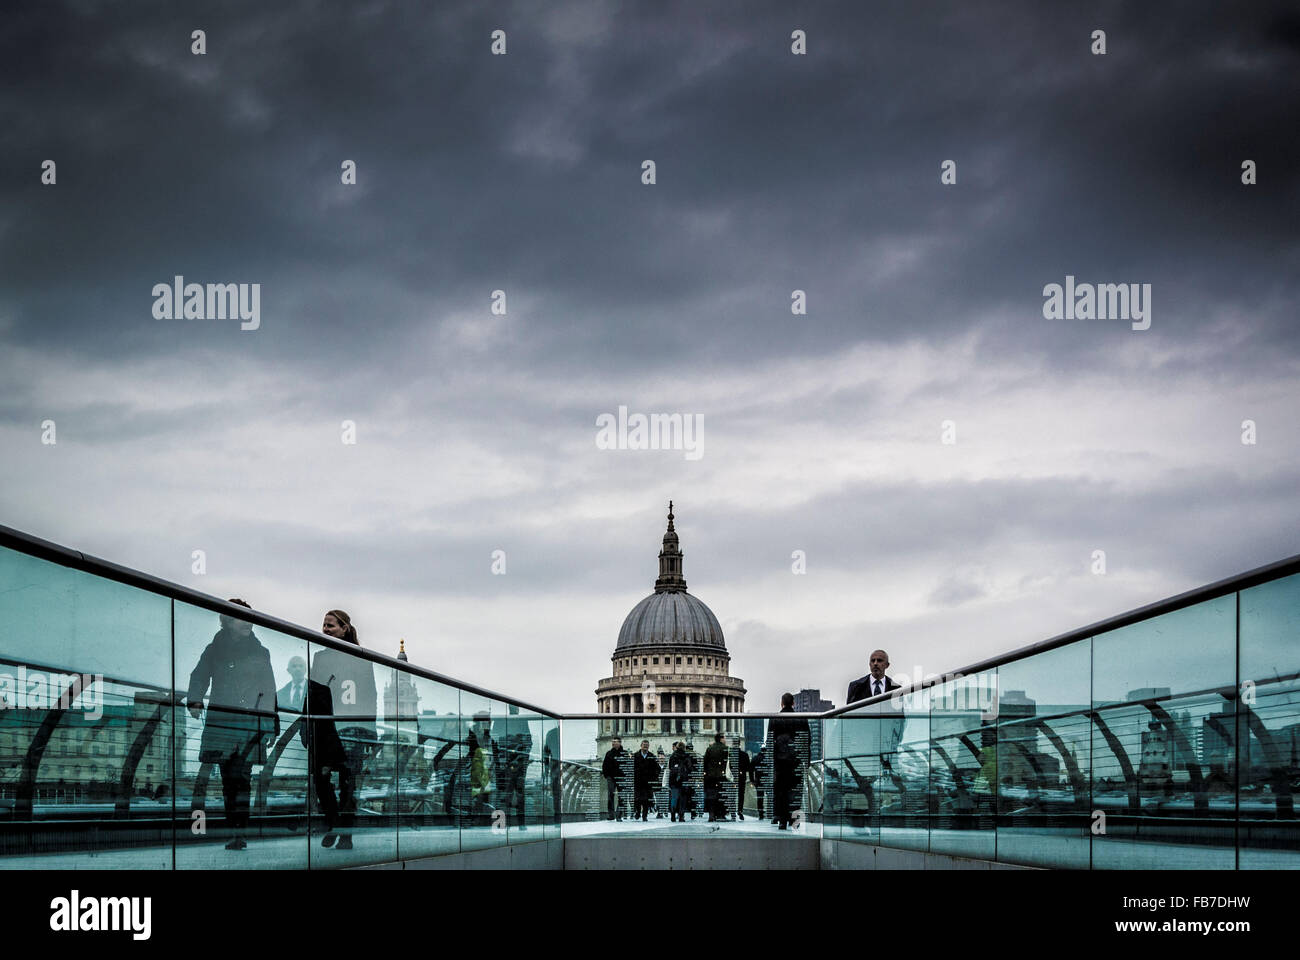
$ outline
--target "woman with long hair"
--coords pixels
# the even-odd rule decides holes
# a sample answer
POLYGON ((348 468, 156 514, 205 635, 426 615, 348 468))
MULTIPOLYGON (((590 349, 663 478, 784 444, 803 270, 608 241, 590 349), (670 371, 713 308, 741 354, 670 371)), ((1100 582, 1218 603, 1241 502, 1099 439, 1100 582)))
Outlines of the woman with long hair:
MULTIPOLYGON (((311 681, 329 686, 332 712, 345 756, 344 762, 337 766, 339 785, 336 801, 328 765, 314 764, 313 774, 319 802, 327 822, 327 831, 321 842, 325 848, 352 849, 351 830, 355 824, 358 794, 361 789, 365 759, 370 755, 376 742, 377 692, 372 662, 333 648, 323 648, 316 653, 311 666, 311 681)), ((323 617, 322 632, 337 640, 360 647, 358 635, 349 614, 334 608, 323 617)))

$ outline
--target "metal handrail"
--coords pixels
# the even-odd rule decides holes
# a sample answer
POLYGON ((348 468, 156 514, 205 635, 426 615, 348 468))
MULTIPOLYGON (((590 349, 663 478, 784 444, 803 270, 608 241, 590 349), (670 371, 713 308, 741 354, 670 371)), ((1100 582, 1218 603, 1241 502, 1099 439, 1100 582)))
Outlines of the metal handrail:
POLYGON ((0 545, 39 558, 212 611, 368 660, 475 694, 510 704, 556 719, 561 716, 553 711, 439 673, 367 648, 344 642, 301 626, 141 572, 30 535, 0 524, 0 545))
POLYGON ((1300 572, 1300 553, 1234 576, 1098 621, 1092 624, 985 659, 958 670, 901 687, 827 711, 821 716, 832 717, 915 693, 958 676, 967 676, 1067 645, 1074 642, 1255 586, 1269 581, 1300 572))

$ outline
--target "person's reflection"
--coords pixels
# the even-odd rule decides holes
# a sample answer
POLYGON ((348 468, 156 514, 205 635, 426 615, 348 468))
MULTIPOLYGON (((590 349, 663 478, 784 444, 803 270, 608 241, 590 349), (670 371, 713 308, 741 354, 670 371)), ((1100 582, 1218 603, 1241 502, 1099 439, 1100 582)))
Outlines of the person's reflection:
POLYGON ((770 781, 768 775, 770 768, 764 746, 758 750, 750 762, 750 780, 754 788, 759 822, 766 820, 764 809, 765 785, 770 781))
POLYGON ((557 721, 547 732, 543 754, 543 770, 549 780, 552 797, 552 817, 555 824, 560 824, 562 815, 562 771, 560 729, 557 721))
MULTIPOLYGON (((279 731, 279 718, 275 710, 276 696, 270 654, 254 634, 250 623, 222 614, 219 618, 221 627, 202 653, 189 679, 185 704, 196 721, 202 717, 204 696, 209 696, 209 709, 204 724, 199 753, 199 764, 216 764, 221 772, 225 816, 233 835, 225 847, 231 850, 245 850, 251 795, 252 765, 265 763, 267 749, 279 731)), ((248 608, 249 604, 238 598, 228 602, 248 608)), ((196 782, 195 808, 201 805, 196 782)))
POLYGON ((967 780, 965 771, 958 769, 953 769, 953 786, 951 790, 955 829, 973 829, 976 825, 973 821, 976 810, 976 803, 967 780))
POLYGON ((528 720, 519 716, 519 706, 512 704, 508 706, 508 716, 501 724, 502 731, 498 741, 500 753, 500 789, 502 796, 500 804, 506 815, 520 830, 526 830, 526 773, 531 761, 531 753, 533 742, 528 720))
POLYGON ((467 737, 467 755, 469 762, 469 772, 471 823, 487 824, 491 822, 493 810, 493 800, 496 745, 491 738, 491 718, 485 711, 476 715, 467 737))
POLYGON ((278 690, 276 695, 278 707, 283 710, 297 712, 301 711, 306 696, 307 672, 306 660, 300 656, 292 656, 286 665, 291 680, 278 690))
POLYGON ((339 838, 335 832, 341 827, 339 803, 331 778, 331 771, 338 770, 346 793, 350 793, 352 780, 347 757, 333 719, 333 696, 330 685, 311 679, 306 685, 307 691, 302 709, 306 716, 300 730, 300 736, 307 751, 308 765, 318 804, 326 820, 326 832, 321 846, 332 847, 339 838))
MULTIPOLYGON (((371 661, 330 648, 318 650, 311 664, 312 681, 327 685, 330 690, 335 727, 343 745, 344 762, 338 765, 337 822, 329 822, 329 810, 333 807, 334 793, 328 770, 320 766, 314 767, 313 774, 322 808, 327 814, 327 830, 321 845, 330 848, 337 841, 338 849, 352 849, 351 831, 356 821, 357 799, 362 790, 365 759, 373 752, 376 742, 377 690, 371 661)), ((360 646, 358 635, 347 613, 340 610, 330 610, 323 619, 322 632, 337 639, 360 646)))
MULTIPOLYGON (((459 745, 459 741, 451 737, 446 737, 442 746, 434 756, 431 762, 435 777, 430 784, 431 791, 438 784, 442 784, 442 812, 447 822, 453 822, 455 814, 455 801, 454 792, 457 781, 458 764, 454 762, 443 768, 443 762, 459 745)), ((458 758, 453 757, 453 762, 458 758)))

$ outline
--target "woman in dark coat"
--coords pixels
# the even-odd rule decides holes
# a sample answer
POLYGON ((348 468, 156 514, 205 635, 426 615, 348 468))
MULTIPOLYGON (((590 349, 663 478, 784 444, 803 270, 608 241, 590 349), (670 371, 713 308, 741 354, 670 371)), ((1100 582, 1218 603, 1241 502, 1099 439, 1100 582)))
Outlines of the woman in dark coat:
MULTIPOLYGON (((189 678, 186 700, 188 710, 196 720, 203 716, 203 699, 208 697, 208 709, 201 737, 199 763, 219 766, 226 817, 234 836, 227 844, 227 849, 244 850, 250 810, 252 766, 266 762, 266 748, 279 732, 274 675, 269 652, 257 638, 248 622, 221 614, 221 627, 200 657, 189 678)), ((229 602, 248 607, 248 603, 234 598, 229 602)))
MULTIPOLYGON (((352 849, 351 830, 354 825, 365 759, 373 752, 376 741, 377 692, 372 661, 331 648, 323 648, 316 653, 311 664, 310 680, 329 686, 334 721, 345 755, 345 763, 332 765, 339 775, 337 807, 328 767, 321 762, 312 770, 318 797, 327 818, 327 830, 321 846, 332 847, 337 839, 338 849, 352 849)), ((330 610, 323 619, 322 632, 329 636, 360 646, 357 632, 348 614, 340 610, 330 610)))

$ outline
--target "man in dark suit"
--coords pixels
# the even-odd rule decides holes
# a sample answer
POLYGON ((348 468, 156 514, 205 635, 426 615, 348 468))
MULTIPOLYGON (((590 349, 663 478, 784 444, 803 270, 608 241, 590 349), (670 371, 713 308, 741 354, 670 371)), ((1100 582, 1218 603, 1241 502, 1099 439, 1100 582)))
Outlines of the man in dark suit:
POLYGON ((719 730, 714 737, 715 742, 705 751, 704 764, 705 807, 709 815, 709 823, 725 819, 726 809, 720 796, 721 786, 725 779, 728 756, 723 733, 719 730))
POLYGON ((294 656, 287 662, 287 667, 291 680, 278 690, 276 696, 278 708, 286 711, 301 712, 306 695, 307 673, 307 665, 305 659, 300 656, 294 656))
POLYGON ((622 821, 625 804, 624 795, 628 785, 625 777, 624 761, 628 753, 623 749, 620 737, 612 737, 611 747, 604 756, 602 763, 602 774, 607 784, 607 809, 609 813, 607 819, 622 821))
POLYGON ((662 770, 655 755, 650 752, 648 740, 643 740, 638 751, 633 759, 634 808, 633 819, 648 820, 648 812, 653 794, 660 781, 662 770))
POLYGON ((874 650, 871 655, 869 663, 870 673, 850 683, 847 694, 847 704, 867 699, 880 693, 886 693, 899 687, 897 683, 885 673, 890 664, 888 654, 882 650, 874 650))

